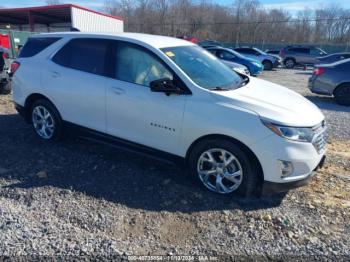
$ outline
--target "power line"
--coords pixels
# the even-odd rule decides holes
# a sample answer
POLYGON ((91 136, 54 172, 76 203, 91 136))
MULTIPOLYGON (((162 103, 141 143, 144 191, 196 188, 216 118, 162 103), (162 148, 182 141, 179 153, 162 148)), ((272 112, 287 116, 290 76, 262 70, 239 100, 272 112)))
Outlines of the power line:
POLYGON ((341 18, 328 18, 306 19, 298 19, 286 20, 266 21, 262 21, 240 22, 218 22, 212 23, 208 22, 204 23, 200 22, 186 23, 127 23, 127 26, 137 26, 146 25, 146 24, 150 26, 190 26, 197 25, 195 26, 202 25, 234 25, 255 24, 263 24, 284 23, 290 23, 311 22, 316 22, 335 21, 350 20, 350 17, 345 17, 341 18))

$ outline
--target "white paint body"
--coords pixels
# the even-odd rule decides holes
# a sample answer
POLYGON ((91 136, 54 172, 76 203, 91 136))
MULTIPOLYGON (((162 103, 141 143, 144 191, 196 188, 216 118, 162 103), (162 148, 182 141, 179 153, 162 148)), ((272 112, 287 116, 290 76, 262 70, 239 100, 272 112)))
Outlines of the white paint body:
POLYGON ((159 48, 179 46, 189 46, 194 44, 183 40, 166 37, 137 34, 98 34, 62 33, 60 34, 46 34, 46 36, 61 36, 61 39, 34 57, 18 59, 21 64, 13 79, 13 99, 18 104, 24 106, 28 96, 34 93, 43 94, 55 105, 64 120, 86 127, 179 156, 184 157, 192 144, 199 138, 209 135, 225 135, 238 140, 247 146, 257 157, 262 167, 265 181, 281 183, 305 179, 319 163, 325 153, 319 154, 311 143, 291 141, 278 136, 263 125, 261 119, 288 126, 301 127, 312 127, 319 124, 324 120, 324 116, 314 104, 291 90, 269 82, 251 77, 248 85, 232 91, 210 91, 197 85, 169 58, 159 48), (155 54, 172 69, 191 91, 192 95, 173 95, 167 96, 163 93, 151 92, 148 87, 133 86, 133 84, 60 66, 51 61, 51 57, 70 39, 81 37, 101 38, 127 41, 143 46, 155 54), (292 161, 294 168, 293 174, 282 179, 278 160, 292 161), (155 123, 173 128, 174 132, 155 127, 150 124, 155 123), (60 76, 58 80, 51 72, 58 72, 60 76))

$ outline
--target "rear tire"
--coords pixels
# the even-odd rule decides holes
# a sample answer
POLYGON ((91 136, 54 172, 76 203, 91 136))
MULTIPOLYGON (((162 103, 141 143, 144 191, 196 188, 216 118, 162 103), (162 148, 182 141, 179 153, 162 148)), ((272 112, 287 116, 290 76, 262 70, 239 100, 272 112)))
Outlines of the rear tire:
POLYGON ((203 141, 198 144, 191 150, 188 161, 189 171, 193 178, 203 186, 214 192, 224 194, 234 194, 246 197, 251 196, 258 191, 258 170, 257 163, 250 157, 248 153, 237 144, 228 140, 220 139, 212 139, 203 141), (241 170, 241 175, 239 175, 239 170, 241 170))
POLYGON ((335 99, 338 104, 346 106, 350 106, 350 84, 344 84, 339 86, 338 86, 335 91, 334 94, 335 99))
POLYGON ((32 126, 35 132, 41 139, 49 141, 57 141, 61 139, 63 126, 62 124, 62 120, 59 113, 55 107, 52 103, 45 99, 37 99, 32 105, 30 111, 30 118, 32 126))
POLYGON ((296 64, 295 60, 291 58, 287 58, 284 62, 286 68, 291 69, 293 69, 294 68, 296 64))
POLYGON ((0 94, 4 94, 5 95, 10 94, 12 89, 11 86, 10 82, 1 82, 0 85, 0 94))
POLYGON ((271 61, 266 60, 264 61, 263 62, 264 70, 272 70, 273 69, 273 65, 271 61))

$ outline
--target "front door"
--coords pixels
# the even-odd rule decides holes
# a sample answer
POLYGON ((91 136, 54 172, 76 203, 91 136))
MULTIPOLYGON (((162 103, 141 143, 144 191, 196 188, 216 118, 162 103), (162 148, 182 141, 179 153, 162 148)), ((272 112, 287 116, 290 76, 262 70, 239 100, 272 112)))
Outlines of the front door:
POLYGON ((188 96, 184 95, 167 95, 163 93, 158 93, 150 91, 150 82, 157 79, 168 78, 174 80, 175 76, 162 60, 150 51, 140 46, 134 44, 123 42, 117 42, 115 49, 115 78, 109 80, 107 91, 107 132, 111 135, 119 137, 133 142, 151 147, 171 153, 176 154, 179 146, 182 128, 182 123, 185 106, 188 96))

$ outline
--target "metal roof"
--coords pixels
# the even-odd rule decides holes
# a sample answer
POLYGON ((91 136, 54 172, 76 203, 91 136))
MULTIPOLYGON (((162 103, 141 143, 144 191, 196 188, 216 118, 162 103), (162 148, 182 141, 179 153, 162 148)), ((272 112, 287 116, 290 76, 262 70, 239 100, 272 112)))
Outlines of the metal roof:
POLYGON ((39 6, 35 7, 17 8, 12 8, 0 9, 0 24, 15 24, 22 25, 30 23, 29 19, 29 14, 33 19, 36 23, 40 24, 63 23, 71 21, 71 8, 75 8, 87 11, 119 20, 123 20, 121 17, 113 16, 82 7, 78 5, 70 4, 59 4, 61 5, 39 6))

